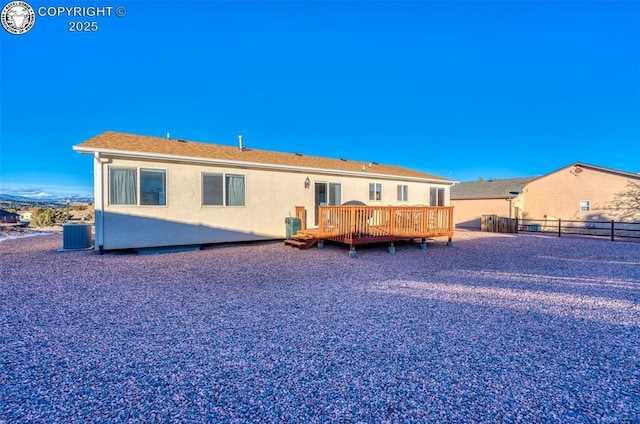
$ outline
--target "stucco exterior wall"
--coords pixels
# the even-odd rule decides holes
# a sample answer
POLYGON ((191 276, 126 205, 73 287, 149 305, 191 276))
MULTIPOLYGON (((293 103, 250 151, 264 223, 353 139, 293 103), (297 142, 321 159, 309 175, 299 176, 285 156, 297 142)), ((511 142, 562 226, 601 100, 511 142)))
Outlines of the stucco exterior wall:
POLYGON ((342 183, 342 203, 349 200, 359 200, 369 205, 429 205, 429 187, 445 187, 445 204, 449 206, 449 185, 420 182, 410 182, 364 175, 360 177, 315 173, 268 170, 254 168, 213 166, 205 164, 147 161, 103 156, 95 161, 94 176, 97 233, 102 226, 103 240, 96 240, 96 249, 102 241, 104 250, 115 249, 228 242, 285 238, 285 217, 295 216, 295 206, 304 206, 307 211, 308 226, 312 227, 314 219, 314 182, 342 183), (157 169, 166 170, 166 205, 160 206, 125 205, 109 205, 109 170, 111 166, 157 169), (245 206, 202 206, 202 172, 241 174, 245 176, 245 206), (382 183, 382 199, 378 201, 369 201, 369 183, 382 183), (408 184, 409 199, 406 203, 397 200, 397 184, 408 184), (307 176, 312 184, 305 189, 305 181, 307 176))
POLYGON ((454 212, 454 220, 456 227, 460 228, 481 229, 481 215, 489 215, 493 214, 505 217, 509 217, 509 201, 503 198, 499 199, 451 199, 451 205, 455 207, 454 212))
POLYGON ((612 205, 617 193, 621 193, 628 189, 629 177, 581 166, 582 172, 575 173, 574 167, 568 167, 542 177, 529 183, 525 186, 524 193, 527 207, 524 211, 524 218, 534 219, 555 218, 580 220, 603 219, 617 219, 616 214, 611 209, 612 205), (580 211, 580 201, 590 201, 590 211, 580 211))

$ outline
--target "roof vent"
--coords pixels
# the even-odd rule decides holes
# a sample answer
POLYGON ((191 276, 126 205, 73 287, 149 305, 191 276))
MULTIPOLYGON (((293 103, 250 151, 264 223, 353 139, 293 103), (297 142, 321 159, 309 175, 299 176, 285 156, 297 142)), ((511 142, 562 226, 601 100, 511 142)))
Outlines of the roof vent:
POLYGON ((238 135, 238 138, 239 150, 242 151, 244 150, 243 141, 243 137, 242 135, 238 135))
POLYGON ((184 139, 177 139, 178 142, 182 142, 185 143, 188 141, 184 139))
POLYGON ((170 140, 170 134, 168 131, 166 134, 166 139, 170 140))
POLYGON ((295 155, 298 156, 303 156, 303 154, 301 153, 297 153, 296 151, 295 155))
POLYGON ((346 163, 347 159, 345 158, 340 158, 341 161, 345 161, 346 163))

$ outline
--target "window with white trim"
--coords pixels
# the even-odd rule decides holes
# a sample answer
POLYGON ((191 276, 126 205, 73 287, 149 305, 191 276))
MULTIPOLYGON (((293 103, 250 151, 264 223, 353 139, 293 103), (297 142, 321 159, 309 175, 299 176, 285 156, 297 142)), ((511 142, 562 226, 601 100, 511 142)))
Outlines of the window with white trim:
POLYGON ((369 186, 369 200, 372 201, 378 201, 382 200, 382 184, 380 183, 370 183, 369 186))
POLYGON ((436 187, 431 187, 430 190, 430 200, 429 205, 432 206, 444 206, 444 196, 445 192, 444 188, 436 187))
POLYGON ((109 167, 109 205, 155 205, 162 206, 166 205, 166 170, 162 169, 123 167, 109 167), (138 180, 140 183, 138 188, 138 180))
POLYGON ((404 201, 404 202, 408 201, 408 185, 397 185, 397 200, 400 201, 404 201))
POLYGON ((580 203, 580 212, 589 212, 590 210, 590 201, 586 200, 581 200, 580 203))
POLYGON ((166 205, 166 171, 158 169, 140 169, 140 205, 166 205))
POLYGON ((207 206, 245 206, 245 176, 236 174, 208 173, 202 173, 202 205, 207 206))

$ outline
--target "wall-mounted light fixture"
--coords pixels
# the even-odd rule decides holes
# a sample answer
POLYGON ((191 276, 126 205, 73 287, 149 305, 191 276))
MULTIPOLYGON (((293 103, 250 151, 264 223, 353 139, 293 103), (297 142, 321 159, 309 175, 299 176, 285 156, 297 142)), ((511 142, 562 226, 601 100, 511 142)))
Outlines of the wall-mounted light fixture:
POLYGON ((309 189, 310 187, 311 182, 308 176, 307 176, 304 182, 304 185, 305 189, 309 189))

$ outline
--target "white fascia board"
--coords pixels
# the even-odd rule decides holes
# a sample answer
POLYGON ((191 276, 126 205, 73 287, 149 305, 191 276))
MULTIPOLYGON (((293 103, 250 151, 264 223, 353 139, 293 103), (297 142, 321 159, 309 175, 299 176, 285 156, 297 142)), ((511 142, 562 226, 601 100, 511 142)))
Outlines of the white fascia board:
POLYGON ((219 159, 194 157, 155 153, 137 152, 117 150, 93 148, 88 148, 77 146, 73 146, 74 150, 80 153, 107 155, 145 159, 156 159, 168 161, 176 161, 209 164, 210 165, 215 165, 261 169, 298 172, 319 173, 345 176, 366 177, 403 181, 424 182, 452 185, 456 183, 455 181, 447 180, 423 178, 374 173, 366 171, 346 171, 329 169, 306 167, 272 164, 248 162, 219 159))

